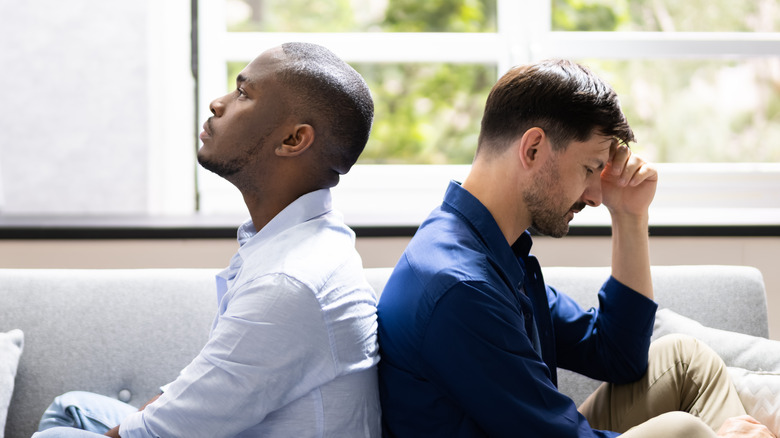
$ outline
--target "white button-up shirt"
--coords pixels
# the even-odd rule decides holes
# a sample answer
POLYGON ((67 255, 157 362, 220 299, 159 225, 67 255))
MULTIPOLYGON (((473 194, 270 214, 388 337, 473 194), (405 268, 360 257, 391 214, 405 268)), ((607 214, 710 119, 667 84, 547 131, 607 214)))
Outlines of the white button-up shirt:
POLYGON ((332 210, 330 190, 320 190, 305 195, 288 206, 257 233, 250 220, 239 229, 240 248, 228 267, 217 276, 218 312, 207 344, 157 401, 122 422, 119 434, 124 438, 149 437, 361 437, 379 437, 381 433, 376 367, 378 360, 376 295, 365 280, 360 258, 354 248, 354 234, 343 222, 342 216, 332 210))

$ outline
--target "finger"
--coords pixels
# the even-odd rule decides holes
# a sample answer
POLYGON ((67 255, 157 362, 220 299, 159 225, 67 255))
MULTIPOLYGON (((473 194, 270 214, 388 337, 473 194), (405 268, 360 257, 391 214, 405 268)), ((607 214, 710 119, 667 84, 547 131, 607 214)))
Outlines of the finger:
POLYGON ((610 162, 611 170, 612 175, 618 175, 622 174, 631 155, 631 152, 627 145, 623 144, 618 145, 610 162))
POLYGON ((648 163, 643 163, 637 170, 633 175, 630 181, 629 180, 629 185, 633 187, 637 186, 646 181, 658 181, 658 176, 657 169, 653 166, 648 163))
MULTIPOLYGON (((630 155, 624 164, 622 164, 622 172, 618 174, 613 172, 619 186, 626 186, 631 182, 646 163, 646 162, 636 155, 630 155)), ((640 175, 639 183, 645 179, 640 175)))
POLYGON ((753 417, 749 415, 739 416, 738 418, 747 422, 753 423, 756 424, 763 424, 761 423, 753 417))

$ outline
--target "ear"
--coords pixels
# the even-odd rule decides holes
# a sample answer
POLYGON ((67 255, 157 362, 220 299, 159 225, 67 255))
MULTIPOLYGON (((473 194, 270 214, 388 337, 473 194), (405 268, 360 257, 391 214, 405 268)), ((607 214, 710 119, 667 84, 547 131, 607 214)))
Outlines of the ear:
POLYGON ((279 144, 275 150, 275 155, 282 157, 292 157, 300 155, 308 149, 313 143, 315 135, 314 128, 308 124, 299 124, 294 126, 292 132, 279 144))
POLYGON ((532 168, 542 161, 546 152, 549 148, 549 143, 546 134, 542 128, 534 127, 526 131, 518 142, 517 151, 521 165, 527 170, 532 168))

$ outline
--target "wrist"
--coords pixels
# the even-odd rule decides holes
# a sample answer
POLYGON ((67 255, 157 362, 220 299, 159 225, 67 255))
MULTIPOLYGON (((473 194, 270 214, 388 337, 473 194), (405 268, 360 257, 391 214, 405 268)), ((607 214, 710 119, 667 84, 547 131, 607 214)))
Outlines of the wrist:
POLYGON ((649 214, 647 211, 640 213, 622 212, 610 211, 611 220, 613 227, 634 227, 649 228, 649 214))

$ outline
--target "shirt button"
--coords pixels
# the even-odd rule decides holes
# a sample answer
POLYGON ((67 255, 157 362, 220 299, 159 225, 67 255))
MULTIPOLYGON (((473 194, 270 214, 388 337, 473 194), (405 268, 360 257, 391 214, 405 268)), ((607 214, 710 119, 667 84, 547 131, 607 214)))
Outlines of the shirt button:
POLYGON ((524 316, 525 320, 530 321, 532 316, 530 313, 524 313, 524 316))
POLYGON ((132 393, 128 390, 127 389, 123 389, 119 391, 118 395, 118 399, 123 402, 126 403, 130 401, 132 397, 132 393))

